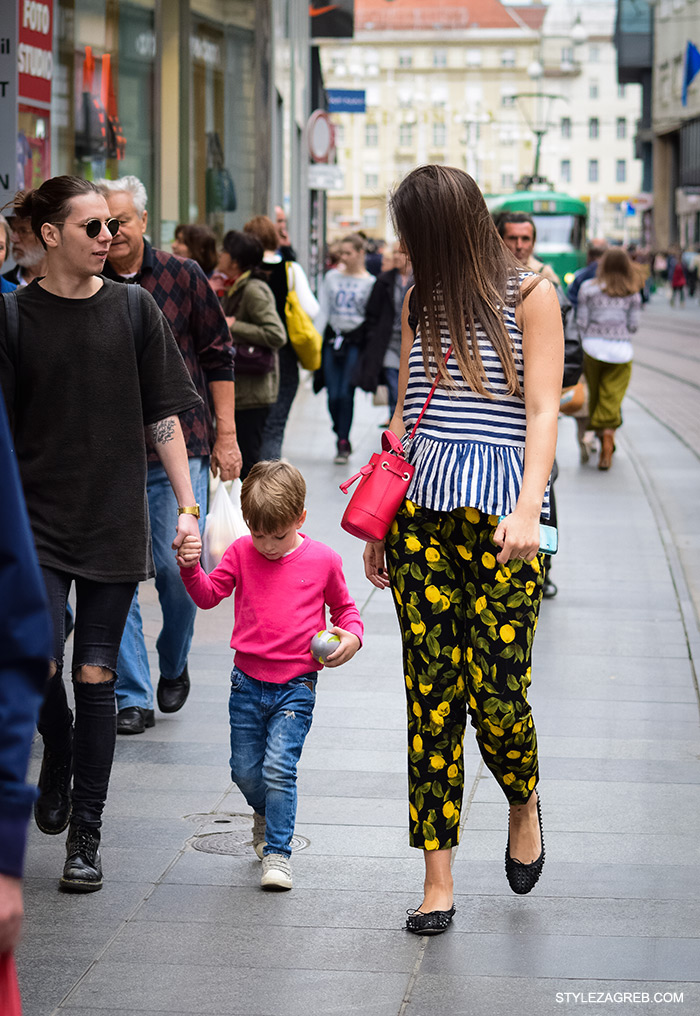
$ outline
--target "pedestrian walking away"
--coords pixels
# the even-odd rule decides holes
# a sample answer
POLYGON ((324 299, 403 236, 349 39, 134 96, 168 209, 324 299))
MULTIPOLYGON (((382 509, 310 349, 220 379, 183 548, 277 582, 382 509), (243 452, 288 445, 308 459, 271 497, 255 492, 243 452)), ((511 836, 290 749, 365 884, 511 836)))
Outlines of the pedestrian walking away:
MULTIPOLYGON (((224 480, 234 479, 240 473, 241 457, 236 438, 233 347, 219 302, 198 264, 153 248, 144 237, 148 221, 146 188, 135 176, 126 176, 119 179, 98 181, 118 228, 110 248, 104 276, 117 282, 138 284, 152 295, 170 326, 200 399, 181 419, 197 516, 202 532, 207 505, 209 467, 224 480)), ((172 713, 182 708, 190 691, 188 659, 193 634, 196 609, 184 592, 170 547, 170 535, 178 519, 178 506, 154 444, 148 441, 147 491, 156 573, 156 585, 162 616, 162 627, 156 641, 159 669, 157 700, 161 712, 172 713)), ((155 724, 153 689, 138 597, 135 593, 128 615, 119 654, 117 686, 118 734, 138 734, 155 724)))
POLYGON ((328 407, 337 441, 335 463, 346 464, 352 452, 350 436, 354 410, 354 381, 357 364, 366 340, 365 320, 367 303, 376 281, 364 266, 364 241, 357 233, 343 238, 340 249, 340 258, 345 270, 331 269, 324 278, 319 295, 320 311, 315 324, 323 336, 322 366, 315 379, 314 390, 319 391, 325 385, 328 397, 328 407))
POLYGON ((99 276, 118 226, 97 186, 75 176, 53 178, 23 197, 20 210, 46 249, 47 276, 4 298, 6 314, 0 317, 0 379, 8 408, 32 531, 47 591, 53 627, 51 674, 38 723, 45 746, 34 817, 43 833, 58 834, 70 823, 61 889, 83 893, 101 888, 100 831, 115 746, 115 679, 121 635, 137 582, 153 575, 146 496, 146 427, 182 512, 168 535, 174 548, 188 534, 198 534, 197 521, 190 513, 194 498, 178 414, 194 409, 200 401, 167 324, 150 295, 137 289, 131 299, 127 289, 99 276), (73 584, 77 593, 72 668, 75 703, 75 725, 63 682, 64 628, 67 597, 73 584), (8 301, 16 301, 17 318, 7 317, 8 301))
POLYGON ((244 232, 255 236, 262 244, 264 252, 260 269, 273 293, 277 312, 287 334, 287 343, 278 351, 280 375, 278 398, 269 408, 263 429, 262 441, 259 454, 261 460, 280 459, 286 425, 299 384, 299 360, 289 337, 286 321, 286 302, 290 287, 296 291, 300 305, 312 321, 318 315, 319 305, 310 288, 305 272, 298 262, 286 260, 277 251, 278 234, 274 223, 266 216, 258 215, 244 225, 244 232))
POLYGON ((577 322, 583 335, 584 369, 588 388, 590 425, 600 440, 599 470, 610 469, 615 448, 615 431, 622 424, 621 405, 631 377, 633 352, 631 336, 637 331, 641 306, 641 300, 638 271, 622 248, 615 247, 608 250, 601 259, 595 277, 581 284, 578 296, 577 322))
POLYGON ((406 929, 417 934, 439 934, 447 928, 454 913, 451 849, 458 844, 464 782, 463 739, 468 714, 484 761, 502 789, 510 807, 505 855, 507 880, 515 893, 528 893, 538 881, 544 862, 535 726, 526 694, 531 679, 530 656, 542 594, 542 555, 538 555, 540 515, 548 516, 548 483, 554 457, 563 365, 563 331, 558 301, 551 282, 525 269, 502 243, 474 179, 459 170, 435 164, 415 170, 402 181, 390 200, 394 226, 414 268, 415 286, 404 303, 398 404, 390 428, 404 442, 407 459, 415 469, 406 497, 384 543, 367 543, 364 555, 366 577, 379 589, 391 587, 402 634, 408 716, 409 836, 411 845, 423 851, 425 874, 423 901, 408 917, 406 929), (435 378, 439 383, 412 440, 406 438, 425 404, 435 378))
POLYGON ((374 392, 382 381, 387 384, 389 399, 389 420, 393 416, 398 396, 398 382, 401 340, 401 313, 406 292, 414 284, 410 262, 398 243, 393 248, 392 267, 379 275, 366 306, 366 340, 356 374, 357 386, 366 391, 374 392))
POLYGON ((306 518, 304 481, 299 471, 284 460, 258 462, 242 484, 241 507, 251 535, 240 538, 227 549, 219 566, 209 576, 200 567, 201 541, 192 537, 181 549, 179 557, 183 582, 198 606, 209 610, 234 592, 234 626, 230 644, 235 651, 230 693, 231 775, 253 810, 253 848, 262 861, 261 888, 269 890, 292 889, 291 848, 297 805, 296 769, 312 720, 318 673, 323 667, 309 652, 313 636, 325 629, 327 604, 338 646, 325 660, 325 666, 333 668, 348 662, 360 647, 364 631, 359 612, 347 589, 338 553, 300 533, 306 518))
POLYGON ((277 401, 280 388, 280 351, 288 342, 286 330, 275 305, 275 298, 262 270, 263 246, 254 234, 230 230, 224 238, 221 263, 233 282, 221 301, 236 350, 237 389, 236 424, 242 459, 241 477, 245 478, 253 465, 262 459, 262 446, 265 424, 271 408, 277 401))

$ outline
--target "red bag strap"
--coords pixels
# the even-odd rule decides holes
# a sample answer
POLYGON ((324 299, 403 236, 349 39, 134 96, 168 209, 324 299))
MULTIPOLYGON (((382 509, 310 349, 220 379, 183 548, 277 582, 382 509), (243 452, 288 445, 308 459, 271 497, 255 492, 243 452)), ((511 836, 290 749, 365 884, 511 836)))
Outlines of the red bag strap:
MULTIPOLYGON (((426 411, 431 400, 438 385, 440 376, 439 370, 438 373, 429 393, 425 403, 410 434, 410 439, 412 439, 423 416, 426 411)), ((452 352, 452 345, 450 345, 444 359, 443 367, 445 366, 452 352)))

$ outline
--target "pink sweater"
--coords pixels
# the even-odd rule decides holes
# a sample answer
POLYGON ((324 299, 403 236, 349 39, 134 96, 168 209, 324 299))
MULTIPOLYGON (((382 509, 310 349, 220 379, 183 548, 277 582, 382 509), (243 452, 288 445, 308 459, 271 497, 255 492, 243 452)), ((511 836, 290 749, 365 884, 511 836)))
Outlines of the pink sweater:
POLYGON ((343 575, 341 556, 324 544, 304 537, 301 546, 279 560, 269 561, 255 549, 249 535, 237 540, 227 549, 218 567, 208 575, 199 565, 193 569, 180 568, 182 579, 196 605, 205 609, 212 608, 235 590, 235 619, 231 642, 237 666, 250 677, 273 683, 285 683, 297 676, 323 668, 310 654, 310 644, 314 635, 327 627, 325 605, 329 607, 332 624, 354 633, 362 640, 364 630, 358 609, 350 595, 343 575))

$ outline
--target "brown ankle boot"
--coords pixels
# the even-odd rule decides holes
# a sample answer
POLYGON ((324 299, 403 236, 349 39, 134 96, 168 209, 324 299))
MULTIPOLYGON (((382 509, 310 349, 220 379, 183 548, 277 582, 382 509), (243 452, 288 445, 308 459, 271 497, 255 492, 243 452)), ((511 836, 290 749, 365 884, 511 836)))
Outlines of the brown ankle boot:
POLYGON ((607 429, 602 432, 601 439, 601 447, 598 465, 598 470, 605 470, 609 469, 612 463, 612 459, 615 448, 614 441, 614 429, 607 429))

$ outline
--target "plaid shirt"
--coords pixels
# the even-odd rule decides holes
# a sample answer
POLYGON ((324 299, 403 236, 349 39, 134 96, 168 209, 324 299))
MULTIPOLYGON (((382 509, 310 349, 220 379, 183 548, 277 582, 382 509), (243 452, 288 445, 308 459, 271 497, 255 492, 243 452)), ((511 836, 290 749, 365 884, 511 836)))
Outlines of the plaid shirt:
MULTIPOLYGON (((214 441, 214 430, 208 385, 210 381, 234 381, 234 348, 221 306, 206 277, 197 263, 154 248, 144 239, 144 255, 140 270, 129 282, 138 283, 152 295, 169 324, 202 401, 198 406, 179 416, 189 457, 209 457, 214 441)), ((103 275, 116 281, 127 281, 106 262, 103 275)), ((160 461, 149 443, 149 461, 160 461)))

